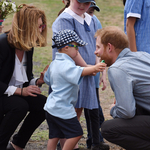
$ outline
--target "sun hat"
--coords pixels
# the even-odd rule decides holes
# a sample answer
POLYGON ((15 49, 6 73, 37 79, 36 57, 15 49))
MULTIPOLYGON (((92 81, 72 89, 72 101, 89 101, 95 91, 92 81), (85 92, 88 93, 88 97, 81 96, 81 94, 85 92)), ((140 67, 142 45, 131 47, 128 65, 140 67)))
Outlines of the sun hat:
POLYGON ((77 0, 78 2, 83 3, 89 2, 93 2, 93 0, 77 0))
POLYGON ((89 8, 94 8, 95 10, 99 12, 100 10, 100 9, 96 4, 95 2, 92 2, 89 8))
POLYGON ((69 43, 74 42, 78 44, 78 46, 82 46, 87 45, 87 43, 80 39, 78 35, 72 30, 66 29, 61 31, 60 31, 55 35, 54 36, 52 39, 54 42, 55 44, 51 47, 53 48, 57 47, 58 49, 62 48, 68 44, 69 43))

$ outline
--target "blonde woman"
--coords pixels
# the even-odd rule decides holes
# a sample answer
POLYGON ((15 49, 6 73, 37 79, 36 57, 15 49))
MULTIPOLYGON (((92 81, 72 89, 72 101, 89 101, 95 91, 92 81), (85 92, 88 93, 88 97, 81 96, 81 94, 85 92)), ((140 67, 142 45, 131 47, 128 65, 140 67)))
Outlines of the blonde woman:
POLYGON ((41 10, 33 6, 22 4, 20 6, 20 10, 16 13, 14 15, 11 28, 9 32, 0 35, 0 150, 6 150, 4 149, 15 150, 23 150, 23 149, 34 131, 45 119, 45 114, 43 109, 46 99, 46 97, 42 95, 39 87, 44 83, 43 78, 43 74, 41 74, 40 78, 34 79, 32 71, 33 61, 32 59, 34 47, 39 46, 46 46, 47 40, 47 30, 45 13, 41 10), (19 124, 24 118, 23 124, 20 129, 16 135, 15 134, 11 143, 9 140, 19 124))

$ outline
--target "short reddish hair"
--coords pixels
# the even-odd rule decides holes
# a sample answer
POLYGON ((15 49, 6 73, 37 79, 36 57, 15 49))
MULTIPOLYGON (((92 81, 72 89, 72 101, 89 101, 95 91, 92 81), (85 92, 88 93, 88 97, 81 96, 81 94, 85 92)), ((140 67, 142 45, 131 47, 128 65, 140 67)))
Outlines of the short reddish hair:
POLYGON ((109 27, 105 27, 101 29, 96 32, 95 37, 96 37, 100 36, 101 40, 101 42, 104 46, 105 47, 106 47, 108 43, 112 44, 115 48, 116 49, 124 50, 122 49, 130 47, 129 46, 129 44, 127 36, 119 27, 113 26, 107 26, 109 27))

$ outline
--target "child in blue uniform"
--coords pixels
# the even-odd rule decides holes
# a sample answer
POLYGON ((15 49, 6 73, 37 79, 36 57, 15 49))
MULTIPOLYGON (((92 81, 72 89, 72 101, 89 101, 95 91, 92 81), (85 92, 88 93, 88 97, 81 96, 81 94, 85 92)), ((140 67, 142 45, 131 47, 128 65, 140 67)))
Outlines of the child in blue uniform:
POLYGON ((96 65, 88 67, 84 67, 76 66, 73 59, 78 55, 78 46, 83 46, 87 44, 80 39, 78 35, 74 31, 68 30, 64 30, 57 33, 53 38, 54 43, 53 47, 57 47, 59 52, 56 52, 56 56, 54 61, 50 65, 47 71, 44 76, 44 80, 52 89, 52 93, 48 96, 47 101, 44 107, 46 111, 46 117, 49 127, 49 133, 48 150, 55 150, 57 143, 60 138, 65 138, 67 139, 63 147, 63 150, 72 150, 81 137, 83 133, 82 129, 78 120, 74 107, 76 103, 78 95, 78 91, 79 87, 78 85, 81 79, 81 76, 85 76, 105 70, 106 64, 104 63, 99 63, 96 65))
MULTIPOLYGON (((100 106, 99 93, 99 86, 102 82, 103 84, 102 90, 105 90, 106 88, 107 83, 106 82, 106 70, 104 70, 103 74, 102 72, 102 76, 100 79, 100 72, 96 74, 95 79, 96 90, 97 94, 97 98, 99 105, 99 116, 100 120, 99 124, 99 128, 101 128, 101 125, 104 121, 104 117, 101 105, 100 106)), ((92 144, 92 137, 91 132, 92 134, 91 127, 91 126, 89 114, 89 110, 85 108, 84 110, 85 120, 86 118, 87 129, 88 135, 87 133, 87 138, 86 145, 87 143, 87 148, 90 149, 92 144)), ((101 29, 102 27, 100 22, 96 16, 94 14, 95 10, 99 12, 100 10, 101 9, 97 6, 95 1, 93 2, 92 2, 87 12, 87 13, 93 17, 97 20, 98 28, 101 29)), ((99 129, 100 143, 101 150, 109 150, 109 145, 105 143, 104 142, 103 137, 100 130, 99 129)), ((99 57, 98 60, 96 61, 99 61, 99 57)))

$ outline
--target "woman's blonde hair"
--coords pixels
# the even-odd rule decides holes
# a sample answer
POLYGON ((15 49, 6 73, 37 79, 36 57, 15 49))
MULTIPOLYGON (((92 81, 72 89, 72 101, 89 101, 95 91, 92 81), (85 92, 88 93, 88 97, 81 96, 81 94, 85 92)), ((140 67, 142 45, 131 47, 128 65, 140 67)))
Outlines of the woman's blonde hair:
POLYGON ((39 46, 42 47, 46 46, 47 42, 47 24, 46 17, 44 11, 41 10, 31 5, 22 4, 19 6, 20 10, 14 14, 13 20, 12 23, 12 27, 8 34, 8 40, 9 44, 17 49, 28 51, 29 50, 33 47, 39 46), (43 30, 41 34, 39 30, 38 19, 41 18, 43 22, 46 26, 44 30, 43 30))

